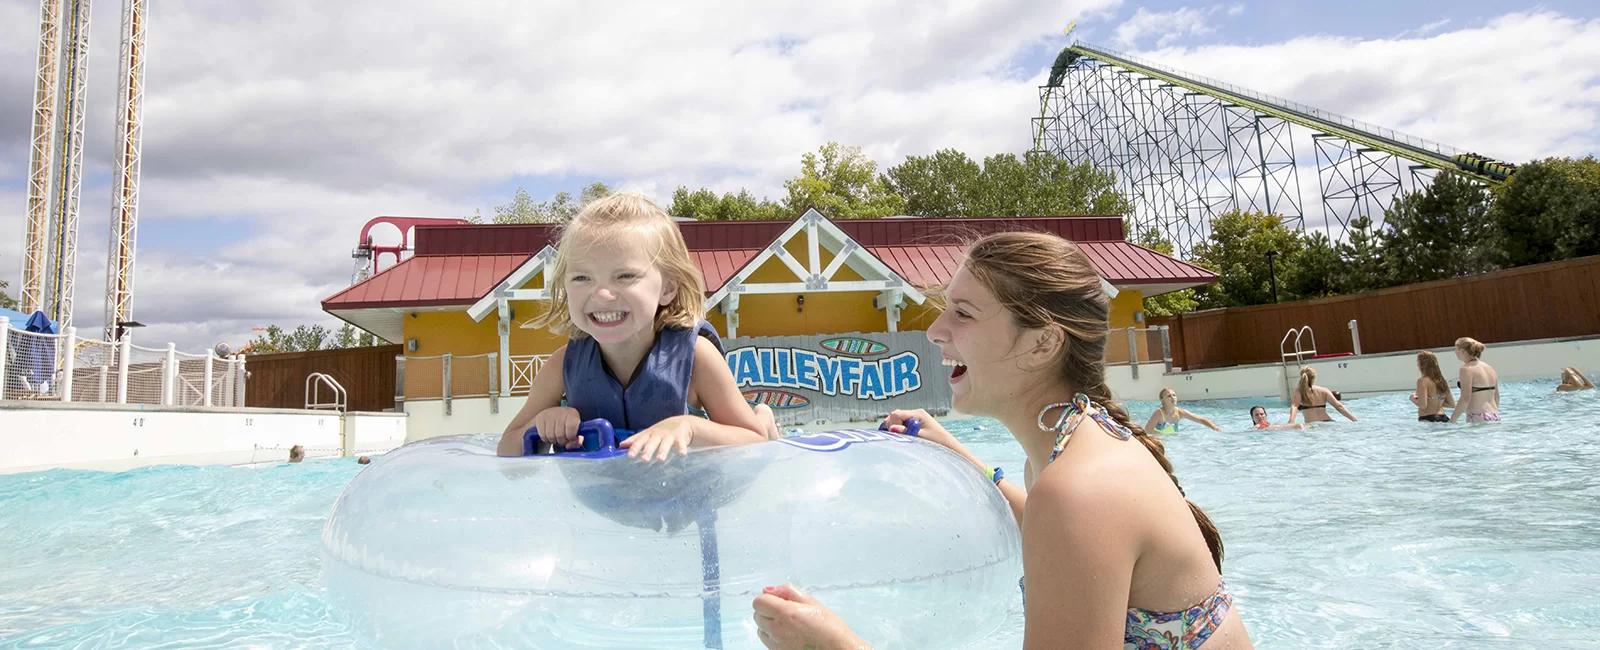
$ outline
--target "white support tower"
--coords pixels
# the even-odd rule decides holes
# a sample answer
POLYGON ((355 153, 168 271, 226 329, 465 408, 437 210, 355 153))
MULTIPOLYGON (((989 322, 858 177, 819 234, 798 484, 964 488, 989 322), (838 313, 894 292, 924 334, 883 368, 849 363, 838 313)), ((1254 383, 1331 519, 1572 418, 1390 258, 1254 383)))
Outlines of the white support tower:
POLYGON ((118 327, 120 323, 131 321, 136 233, 138 217, 142 132, 142 111, 146 54, 147 0, 124 0, 121 37, 120 74, 114 155, 105 320, 105 341, 115 341, 120 334, 118 327))
POLYGON ((41 0, 41 33, 35 103, 29 190, 29 209, 22 289, 25 310, 41 310, 64 330, 72 325, 85 106, 87 90, 91 0, 41 0))

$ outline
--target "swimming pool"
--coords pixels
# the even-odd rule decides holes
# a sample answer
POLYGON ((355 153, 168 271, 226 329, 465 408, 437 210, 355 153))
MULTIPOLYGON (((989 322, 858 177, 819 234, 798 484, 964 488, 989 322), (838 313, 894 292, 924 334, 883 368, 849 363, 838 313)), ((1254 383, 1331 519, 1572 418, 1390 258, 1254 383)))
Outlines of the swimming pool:
MULTIPOLYGON (((1422 425, 1403 394, 1348 402, 1362 422, 1322 426, 1310 431, 1247 432, 1249 400, 1184 404, 1226 429, 1218 434, 1186 422, 1166 443, 1187 492, 1215 518, 1227 544, 1226 574, 1258 648, 1589 648, 1600 635, 1600 451, 1592 443, 1600 428, 1592 419, 1600 394, 1553 394, 1553 380, 1503 386, 1504 424, 1481 426, 1422 425)), ((265 468, 155 467, 114 474, 63 470, 0 478, 0 648, 348 648, 357 642, 339 626, 322 595, 318 538, 332 502, 361 466, 342 460, 265 468)), ((1010 470, 1021 465, 1021 452, 997 423, 979 419, 950 424, 981 456, 1010 470)), ((983 648, 1020 648, 1022 617, 1018 597, 1000 633, 983 648)), ((1131 408, 1141 423, 1156 406, 1143 401, 1131 408)), ((1286 407, 1267 403, 1274 421, 1284 421, 1286 407)))

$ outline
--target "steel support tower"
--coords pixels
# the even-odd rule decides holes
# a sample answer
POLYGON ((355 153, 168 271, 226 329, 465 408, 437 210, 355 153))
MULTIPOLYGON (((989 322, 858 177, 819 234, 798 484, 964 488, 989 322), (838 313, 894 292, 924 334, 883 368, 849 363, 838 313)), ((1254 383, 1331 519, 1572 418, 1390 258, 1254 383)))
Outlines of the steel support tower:
POLYGON ((120 74, 115 135, 104 329, 106 341, 114 341, 121 335, 120 324, 131 321, 141 162, 142 113, 146 51, 147 0, 124 0, 121 37, 120 74))
POLYGON ((30 150, 26 236, 21 289, 22 307, 25 312, 42 311, 63 328, 71 326, 75 288, 76 257, 89 41, 90 0, 41 0, 41 25, 30 150))
POLYGON ((1138 231, 1153 229, 1185 255, 1209 235, 1210 221, 1218 215, 1233 210, 1271 214, 1300 228, 1325 228, 1332 239, 1342 239, 1351 221, 1364 215, 1378 224, 1398 193, 1424 188, 1438 170, 1447 170, 1492 186, 1506 177, 1467 163, 1489 160, 1437 143, 1079 42, 1067 49, 1074 57, 1058 84, 1040 88, 1040 115, 1034 119, 1034 150, 1115 173, 1120 189, 1132 202, 1131 220, 1138 231), (1313 214, 1301 195, 1296 140, 1308 130, 1320 196, 1313 214))

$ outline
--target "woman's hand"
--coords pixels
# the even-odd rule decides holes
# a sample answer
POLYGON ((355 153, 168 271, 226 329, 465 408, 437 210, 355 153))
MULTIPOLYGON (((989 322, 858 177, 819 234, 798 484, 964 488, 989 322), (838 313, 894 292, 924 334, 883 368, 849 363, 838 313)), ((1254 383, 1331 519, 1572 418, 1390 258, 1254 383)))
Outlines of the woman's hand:
POLYGON ((786 584, 778 587, 769 587, 753 601, 754 616, 759 638, 765 647, 771 650, 870 650, 870 646, 852 632, 843 621, 819 602, 792 585, 786 584))
POLYGON ((916 436, 946 447, 962 456, 981 469, 987 469, 983 462, 970 452, 931 415, 924 409, 895 410, 888 415, 884 422, 891 433, 906 433, 906 423, 912 419, 920 419, 920 429, 916 436))
POLYGON ((582 436, 578 435, 578 429, 582 418, 575 408, 558 406, 543 410, 533 418, 532 425, 536 429, 541 442, 568 449, 576 449, 582 446, 582 436))
POLYGON ((675 446, 679 451, 679 455, 686 455, 693 437, 693 420, 696 416, 685 415, 668 418, 647 429, 637 432, 617 446, 627 449, 629 458, 649 463, 653 460, 666 461, 675 446))

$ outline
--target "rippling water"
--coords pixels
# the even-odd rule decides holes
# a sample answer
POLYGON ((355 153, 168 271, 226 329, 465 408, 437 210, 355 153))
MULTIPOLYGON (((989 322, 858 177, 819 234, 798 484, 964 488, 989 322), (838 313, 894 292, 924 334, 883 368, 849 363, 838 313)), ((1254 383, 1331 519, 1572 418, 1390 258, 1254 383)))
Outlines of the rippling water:
MULTIPOLYGON (((1600 452, 1591 441, 1600 431, 1593 417, 1600 394, 1553 394, 1553 381, 1503 386, 1503 424, 1441 426, 1418 423, 1404 395, 1348 401, 1362 422, 1321 425, 1311 431, 1249 431, 1246 400, 1184 404, 1225 428, 1221 434, 1187 423, 1167 439, 1168 451, 1189 494, 1216 519, 1227 545, 1227 578, 1257 648, 1594 648, 1600 635, 1600 452)), ((159 467, 116 473, 57 471, 0 477, 0 648, 348 648, 357 642, 340 627, 322 596, 318 535, 335 498, 361 466, 343 459, 267 468, 159 467)), ((1022 452, 996 422, 978 419, 949 423, 987 462, 1020 469, 1022 452)), ((1019 597, 1003 630, 984 648, 1020 648, 1022 616, 1019 597)), ((1141 402, 1131 407, 1141 423, 1156 406, 1141 402)), ((1283 405, 1267 403, 1276 422, 1287 416, 1283 405)))

